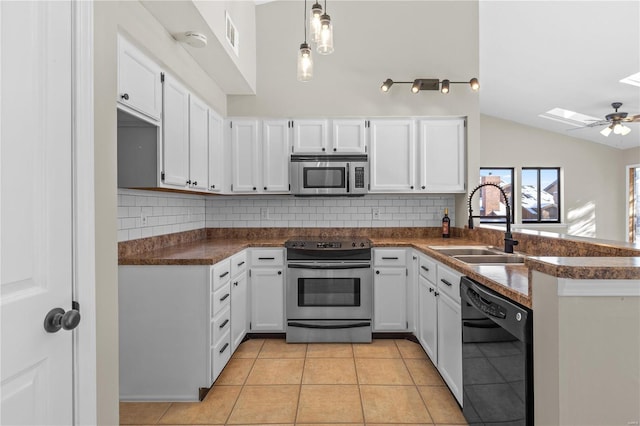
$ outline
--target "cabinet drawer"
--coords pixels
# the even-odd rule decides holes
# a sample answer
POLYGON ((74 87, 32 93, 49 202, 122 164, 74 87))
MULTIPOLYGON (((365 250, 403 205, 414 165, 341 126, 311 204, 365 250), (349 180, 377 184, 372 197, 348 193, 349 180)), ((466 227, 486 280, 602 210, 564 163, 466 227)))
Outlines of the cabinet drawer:
POLYGON ((247 253, 245 249, 243 251, 235 255, 231 259, 231 276, 234 277, 240 273, 246 270, 247 266, 247 253))
POLYGON ((460 288, 459 284, 460 282, 461 274, 450 269, 442 265, 438 264, 437 269, 437 285, 439 289, 447 294, 451 297, 457 302, 460 303, 460 288))
POLYGON ((424 256, 419 256, 419 274, 433 283, 437 282, 436 281, 436 262, 424 256))
POLYGON ((230 305, 231 294, 230 283, 228 280, 226 283, 212 293, 211 300, 211 315, 212 317, 216 316, 219 311, 224 307, 230 305))
POLYGON ((223 284, 228 282, 230 278, 230 259, 226 259, 212 266, 211 272, 212 292, 219 288, 223 284))
POLYGON ((406 266, 406 249, 374 249, 374 266, 406 266))
POLYGON ((251 264, 253 267, 270 266, 284 266, 284 253, 282 249, 256 249, 251 251, 251 264))
POLYGON ((220 340, 230 329, 231 322, 230 311, 230 307, 228 306, 220 312, 211 322, 211 338, 212 346, 216 346, 219 344, 220 340))
POLYGON ((211 352, 211 369, 212 375, 211 380, 212 382, 216 380, 222 370, 230 359, 231 355, 230 332, 228 331, 220 340, 217 344, 212 347, 211 352))

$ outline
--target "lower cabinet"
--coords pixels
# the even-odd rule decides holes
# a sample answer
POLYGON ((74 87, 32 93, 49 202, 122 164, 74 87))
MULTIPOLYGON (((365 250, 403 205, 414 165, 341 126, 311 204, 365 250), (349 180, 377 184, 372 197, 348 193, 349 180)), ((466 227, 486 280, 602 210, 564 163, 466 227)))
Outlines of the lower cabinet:
POLYGON ((407 285, 408 271, 406 261, 406 249, 398 248, 383 248, 373 250, 373 291, 374 295, 373 316, 373 332, 396 331, 408 331, 407 305, 407 285))
POLYGON ((462 394, 462 353, 461 314, 459 290, 459 285, 461 274, 421 254, 419 258, 420 265, 418 279, 418 325, 417 329, 418 339, 424 349, 438 370, 453 394, 462 406, 463 401, 462 394))
POLYGON ((285 275, 284 270, 284 249, 252 249, 250 259, 250 303, 251 309, 250 332, 285 332, 284 321, 285 317, 284 308, 285 275))
POLYGON ((248 322, 247 317, 247 307, 248 287, 247 272, 245 271, 231 279, 231 349, 233 353, 235 351, 246 335, 248 322))

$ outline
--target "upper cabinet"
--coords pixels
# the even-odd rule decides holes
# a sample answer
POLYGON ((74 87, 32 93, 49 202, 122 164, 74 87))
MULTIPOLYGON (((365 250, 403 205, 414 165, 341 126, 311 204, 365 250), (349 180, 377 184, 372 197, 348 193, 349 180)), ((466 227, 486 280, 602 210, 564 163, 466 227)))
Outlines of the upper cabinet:
POLYGON ((216 113, 209 108, 208 115, 209 122, 208 129, 208 143, 209 165, 209 191, 214 192, 224 192, 226 189, 226 175, 227 163, 226 156, 227 151, 225 148, 224 140, 223 119, 216 113))
POLYGON ((333 145, 331 148, 333 152, 346 153, 366 153, 366 138, 365 119, 334 119, 332 122, 332 139, 333 145))
POLYGON ((161 119, 162 103, 161 70, 157 65, 143 54, 122 36, 118 35, 118 87, 117 102, 139 113, 158 121, 161 119))
POLYGON ((229 122, 230 132, 231 135, 230 140, 232 159, 232 192, 247 193, 258 192, 258 154, 258 120, 235 119, 229 122))
POLYGON ((415 170, 415 124, 413 119, 396 119, 392 120, 380 119, 370 121, 370 192, 410 192, 414 190, 415 170))
POLYGON ((208 133, 209 109, 206 104, 193 95, 189 96, 189 178, 187 182, 191 188, 203 191, 208 190, 208 170, 209 166, 208 149, 208 133))
POLYGON ((295 153, 325 153, 329 150, 327 144, 328 138, 328 129, 327 120, 305 119, 301 119, 297 120, 293 120, 293 147, 292 151, 295 153))
POLYGON ((419 174, 420 190, 428 192, 442 193, 459 192, 465 192, 465 173, 466 167, 465 120, 460 118, 454 119, 422 119, 418 121, 419 131, 419 174))
POLYGON ((163 145, 162 155, 163 175, 162 184, 183 188, 188 185, 189 175, 189 92, 175 79, 167 74, 164 79, 163 88, 163 145))
POLYGON ((263 158, 262 188, 264 192, 289 192, 289 168, 288 161, 290 142, 290 128, 288 120, 264 120, 262 127, 262 160, 263 158))

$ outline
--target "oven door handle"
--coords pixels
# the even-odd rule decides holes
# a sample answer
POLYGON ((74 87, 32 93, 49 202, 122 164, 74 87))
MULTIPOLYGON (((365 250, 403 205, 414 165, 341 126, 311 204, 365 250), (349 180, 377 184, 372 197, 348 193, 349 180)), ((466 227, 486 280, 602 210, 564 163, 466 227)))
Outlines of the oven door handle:
POLYGON ((302 328, 319 329, 339 329, 354 328, 367 327, 371 326, 371 323, 367 321, 363 322, 359 322, 346 324, 333 324, 327 325, 315 324, 303 323, 290 321, 287 326, 294 327, 302 328))
POLYGON ((329 264, 325 263, 311 264, 305 264, 289 263, 287 268, 298 269, 323 270, 334 270, 357 269, 366 269, 371 268, 371 264, 367 263, 341 264, 334 264, 336 263, 329 264))

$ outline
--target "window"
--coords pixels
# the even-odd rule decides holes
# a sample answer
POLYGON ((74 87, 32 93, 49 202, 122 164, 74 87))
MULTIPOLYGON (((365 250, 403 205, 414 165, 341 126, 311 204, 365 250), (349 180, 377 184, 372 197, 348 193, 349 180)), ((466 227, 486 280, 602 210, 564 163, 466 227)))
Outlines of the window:
POLYGON ((522 223, 539 222, 543 223, 556 222, 560 222, 560 168, 556 167, 523 167, 521 178, 521 203, 522 223))
MULTIPOLYGON (((489 187, 484 187, 479 190, 481 223, 505 223, 506 207, 503 197, 497 188, 489 187)), ((493 183, 498 185, 504 190, 507 195, 510 207, 511 222, 514 223, 514 209, 513 196, 514 168, 490 168, 482 167, 480 170, 480 183, 493 183)))
POLYGON ((638 166, 627 166, 628 174, 628 229, 627 240, 633 243, 640 242, 640 165, 638 166))

